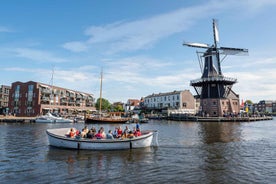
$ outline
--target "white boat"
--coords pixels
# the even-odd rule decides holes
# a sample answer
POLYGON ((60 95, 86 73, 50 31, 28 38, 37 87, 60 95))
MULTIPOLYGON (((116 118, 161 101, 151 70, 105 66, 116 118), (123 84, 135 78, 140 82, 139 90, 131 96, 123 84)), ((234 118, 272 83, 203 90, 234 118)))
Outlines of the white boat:
POLYGON ((35 120, 36 123, 73 123, 73 120, 60 117, 56 116, 55 116, 49 112, 48 113, 42 116, 37 117, 35 120))
POLYGON ((116 150, 127 149, 142 148, 157 145, 157 131, 142 131, 142 135, 137 137, 132 138, 118 139, 98 139, 76 138, 71 138, 66 136, 69 130, 68 128, 59 128, 57 129, 48 129, 46 132, 48 136, 49 144, 49 145, 62 148, 74 149, 97 150, 116 150))

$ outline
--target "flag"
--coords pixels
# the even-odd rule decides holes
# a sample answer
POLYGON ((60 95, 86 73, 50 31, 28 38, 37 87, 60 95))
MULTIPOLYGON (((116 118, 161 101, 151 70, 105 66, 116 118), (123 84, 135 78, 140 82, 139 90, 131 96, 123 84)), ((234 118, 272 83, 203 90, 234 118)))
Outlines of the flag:
POLYGON ((242 98, 241 106, 240 104, 241 108, 244 108, 244 102, 242 98))

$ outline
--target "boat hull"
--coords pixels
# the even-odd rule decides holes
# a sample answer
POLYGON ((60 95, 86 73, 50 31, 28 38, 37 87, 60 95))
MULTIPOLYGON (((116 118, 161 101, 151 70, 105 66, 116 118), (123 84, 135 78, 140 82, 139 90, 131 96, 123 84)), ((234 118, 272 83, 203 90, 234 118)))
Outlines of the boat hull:
POLYGON ((37 123, 54 123, 54 120, 52 119, 40 118, 36 118, 35 121, 37 123))
POLYGON ((61 129, 48 129, 46 132, 48 136, 49 144, 52 146, 63 148, 74 149, 96 150, 113 150, 132 149, 139 148, 148 147, 152 145, 153 137, 153 132, 149 131, 148 132, 144 132, 141 136, 133 138, 119 139, 87 139, 79 138, 81 139, 73 138, 69 138, 65 136, 65 135, 68 130, 68 128, 63 128, 61 129))
POLYGON ((35 119, 35 122, 38 123, 73 123, 73 120, 60 117, 53 116, 51 113, 47 113, 46 115, 40 116, 35 119))
POLYGON ((73 120, 65 119, 48 119, 39 118, 35 119, 35 122, 38 123, 73 123, 73 120))
POLYGON ((85 121, 85 123, 90 124, 122 124, 126 123, 131 119, 127 118, 86 118, 85 121))

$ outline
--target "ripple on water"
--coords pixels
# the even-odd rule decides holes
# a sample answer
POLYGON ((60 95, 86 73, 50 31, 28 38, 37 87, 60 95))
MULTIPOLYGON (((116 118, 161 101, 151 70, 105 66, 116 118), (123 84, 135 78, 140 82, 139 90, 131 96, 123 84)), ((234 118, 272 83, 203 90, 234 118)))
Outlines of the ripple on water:
MULTIPOLYGON (((0 172, 1 182, 5 183, 9 182, 18 183, 66 183, 69 181, 73 183, 125 183, 129 182, 136 183, 271 183, 276 180, 275 175, 276 171, 274 166, 276 163, 276 133, 276 122, 230 123, 204 123, 164 121, 160 122, 156 121, 151 121, 147 124, 141 126, 145 129, 157 129, 159 133, 159 147, 155 147, 143 149, 116 151, 83 151, 58 149, 48 146, 48 141, 45 132, 47 128, 76 126, 80 129, 84 124, 73 124, 67 125, 53 124, 49 125, 27 124, 0 124, 0 134, 2 138, 0 142, 0 172), (22 137, 17 135, 25 135, 22 137)), ((113 125, 105 125, 105 129, 113 129, 113 125)))

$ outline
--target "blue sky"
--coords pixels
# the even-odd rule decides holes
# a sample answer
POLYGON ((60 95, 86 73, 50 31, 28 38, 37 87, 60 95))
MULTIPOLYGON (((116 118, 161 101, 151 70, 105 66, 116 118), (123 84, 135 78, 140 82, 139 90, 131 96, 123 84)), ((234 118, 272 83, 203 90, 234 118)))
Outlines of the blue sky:
POLYGON ((83 0, 79 1, 67 0, 23 0, 7 0, 0 3, 0 84, 8 85, 16 81, 35 81, 50 84, 52 71, 54 69, 53 85, 91 93, 98 99, 100 87, 100 72, 103 67, 103 97, 112 102, 125 102, 129 99, 137 99, 155 93, 189 89, 195 95, 194 89, 189 85, 190 81, 201 77, 196 53, 197 49, 182 46, 183 41, 189 41, 213 44, 212 25, 212 18, 218 19, 218 24, 220 39, 220 46, 244 48, 249 49, 249 56, 228 56, 222 64, 222 71, 225 76, 239 79, 238 83, 233 86, 233 90, 240 95, 240 99, 256 101, 263 100, 276 100, 276 66, 276 15, 276 0, 224 0, 200 0, 196 1, 178 0, 174 1, 168 0, 83 0))

